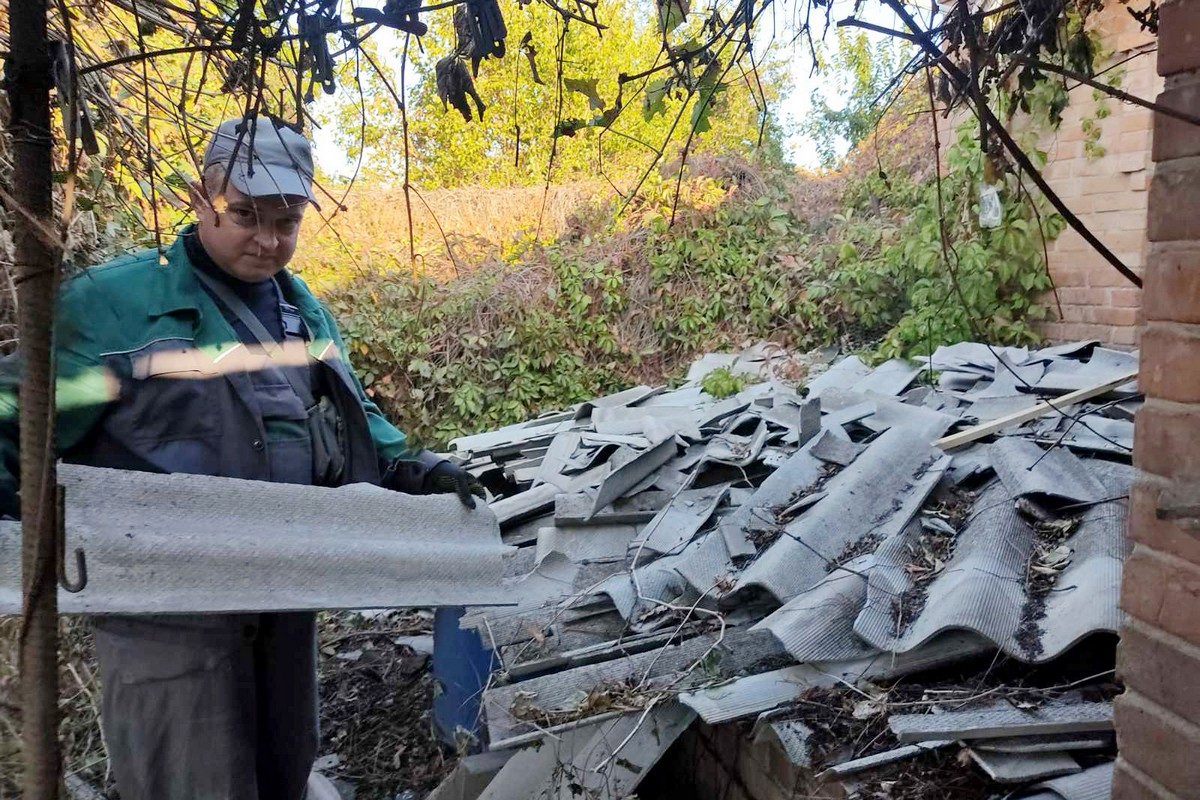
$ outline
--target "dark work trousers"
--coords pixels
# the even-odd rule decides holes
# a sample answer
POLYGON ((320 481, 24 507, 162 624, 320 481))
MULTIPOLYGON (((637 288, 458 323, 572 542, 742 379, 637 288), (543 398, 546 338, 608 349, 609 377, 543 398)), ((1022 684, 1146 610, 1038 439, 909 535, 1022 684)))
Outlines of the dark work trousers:
POLYGON ((96 618, 95 637, 103 690, 102 723, 111 765, 123 800, 301 800, 318 747, 317 643, 315 613, 288 613, 96 618))

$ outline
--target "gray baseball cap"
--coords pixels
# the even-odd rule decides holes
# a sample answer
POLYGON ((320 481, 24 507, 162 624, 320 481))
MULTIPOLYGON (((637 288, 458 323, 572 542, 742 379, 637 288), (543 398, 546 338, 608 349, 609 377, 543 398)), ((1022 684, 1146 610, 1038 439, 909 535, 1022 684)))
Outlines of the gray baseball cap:
POLYGON ((311 146, 306 138, 289 127, 277 125, 269 118, 259 118, 256 123, 239 117, 225 121, 216 130, 205 151, 203 163, 204 168, 219 164, 227 169, 230 182, 242 193, 252 197, 275 195, 304 197, 319 209, 312 187, 314 169, 311 146))

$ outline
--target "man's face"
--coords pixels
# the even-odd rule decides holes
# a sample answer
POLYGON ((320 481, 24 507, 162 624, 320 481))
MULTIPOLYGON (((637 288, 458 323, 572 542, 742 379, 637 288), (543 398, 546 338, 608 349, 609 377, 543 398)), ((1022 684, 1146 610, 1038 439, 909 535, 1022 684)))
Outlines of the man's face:
POLYGON ((299 231, 307 203, 305 197, 279 196, 247 197, 231 183, 218 178, 195 183, 192 188, 192 204, 197 217, 197 230, 204 249, 223 271, 243 281, 256 282, 270 278, 287 265, 296 250, 299 231), (224 183, 223 195, 218 196, 224 183))

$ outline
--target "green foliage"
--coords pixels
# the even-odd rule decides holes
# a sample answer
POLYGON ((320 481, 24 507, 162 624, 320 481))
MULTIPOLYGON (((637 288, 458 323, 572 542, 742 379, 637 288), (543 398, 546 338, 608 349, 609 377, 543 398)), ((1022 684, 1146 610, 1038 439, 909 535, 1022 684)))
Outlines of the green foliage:
MULTIPOLYGON (((1044 243, 1059 234, 1065 222, 1041 199, 1024 194, 1015 175, 998 176, 973 138, 977 128, 969 122, 960 127, 956 142, 945 154, 947 172, 939 188, 936 179, 915 183, 898 174, 889 188, 878 177, 871 180, 887 207, 906 210, 905 215, 881 225, 847 216, 831 256, 835 266, 826 285, 809 291, 849 311, 868 330, 886 329, 878 353, 884 357, 929 353, 939 345, 971 339, 1003 344, 1029 344, 1039 339, 1032 325, 1046 315, 1036 298, 1051 286, 1044 259, 1044 243), (999 181, 1003 213, 1001 225, 990 229, 978 225, 978 191, 982 182, 999 181)), ((1036 164, 1044 165, 1045 153, 1029 151, 1036 164)))
MULTIPOLYGON (((751 92, 752 80, 719 80, 723 69, 707 69, 704 62, 621 84, 617 77, 659 64, 663 37, 653 19, 657 12, 639 0, 613 0, 599 4, 599 21, 609 27, 601 34, 582 24, 564 27, 562 18, 545 4, 500 0, 512 43, 528 42, 524 51, 512 46, 506 58, 483 60, 474 85, 487 107, 482 119, 467 123, 453 107, 446 111, 436 93, 433 64, 455 46, 450 14, 433 14, 420 51, 412 42, 406 78, 409 103, 409 163, 411 183, 421 187, 537 185, 546 181, 553 150, 552 180, 561 182, 604 177, 628 183, 641 175, 670 137, 681 145, 690 121, 699 133, 693 150, 748 153, 758 148, 763 118, 751 92), (694 87, 679 78, 695 72, 694 87)), ((403 177, 406 150, 395 100, 366 62, 347 61, 342 68, 345 81, 361 80, 362 100, 355 89, 340 94, 330 116, 338 142, 354 160, 363 153, 363 177, 372 182, 397 185, 403 177)), ((785 82, 781 65, 768 63, 757 68, 769 108, 780 96, 785 82)), ((663 6, 685 47, 698 45, 689 36, 699 21, 681 23, 688 3, 672 0, 663 6)), ((782 136, 773 118, 767 119, 765 149, 782 161, 782 136)), ((398 91, 398 77, 387 65, 399 63, 399 53, 382 48, 374 56, 398 91)))
POLYGON ((721 399, 735 395, 744 389, 746 382, 744 376, 733 374, 729 367, 721 367, 711 371, 702 378, 701 387, 706 393, 716 398, 721 399))

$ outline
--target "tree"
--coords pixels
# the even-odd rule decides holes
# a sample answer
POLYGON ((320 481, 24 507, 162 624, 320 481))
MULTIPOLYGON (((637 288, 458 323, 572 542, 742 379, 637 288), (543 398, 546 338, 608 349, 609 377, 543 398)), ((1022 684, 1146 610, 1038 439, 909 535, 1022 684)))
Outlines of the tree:
MULTIPOLYGON (((431 16, 428 36, 410 40, 406 91, 409 101, 409 166, 412 183, 419 186, 530 185, 547 180, 566 181, 604 176, 615 182, 633 180, 664 148, 667 160, 674 160, 694 124, 697 131, 692 149, 735 149, 741 153, 755 151, 762 142, 764 156, 782 159, 778 127, 768 110, 783 91, 782 69, 770 62, 754 71, 747 58, 734 65, 734 47, 727 47, 711 68, 709 81, 690 94, 681 85, 667 90, 662 81, 671 70, 623 83, 618 79, 661 64, 664 36, 655 23, 654 10, 638 0, 613 0, 601 4, 598 15, 603 31, 575 21, 568 22, 546 5, 501 0, 508 31, 508 53, 501 61, 490 57, 481 63, 474 87, 486 106, 481 121, 473 111, 469 122, 452 106, 444 107, 437 94, 433 65, 456 47, 451 15, 431 16), (695 110, 703 99, 704 112, 695 110)), ((385 60, 375 59, 385 73, 383 78, 365 63, 344 65, 348 78, 362 82, 362 104, 356 88, 343 92, 329 120, 337 126, 337 139, 355 159, 362 153, 364 170, 372 179, 397 183, 404 173, 405 151, 402 123, 384 77, 399 91, 398 62, 403 56, 401 44, 385 60)), ((698 18, 671 40, 678 51, 697 48, 703 32, 698 18)), ((697 76, 704 73, 703 65, 688 65, 697 76)))
POLYGON ((873 44, 865 32, 838 28, 834 48, 824 47, 818 53, 818 68, 827 71, 833 77, 832 88, 814 89, 811 96, 812 112, 801 124, 800 131, 814 141, 823 167, 832 168, 847 148, 852 148, 870 134, 883 113, 893 80, 911 56, 911 47, 896 39, 884 38, 873 44), (831 95, 842 98, 842 104, 836 108, 828 102, 831 95))

